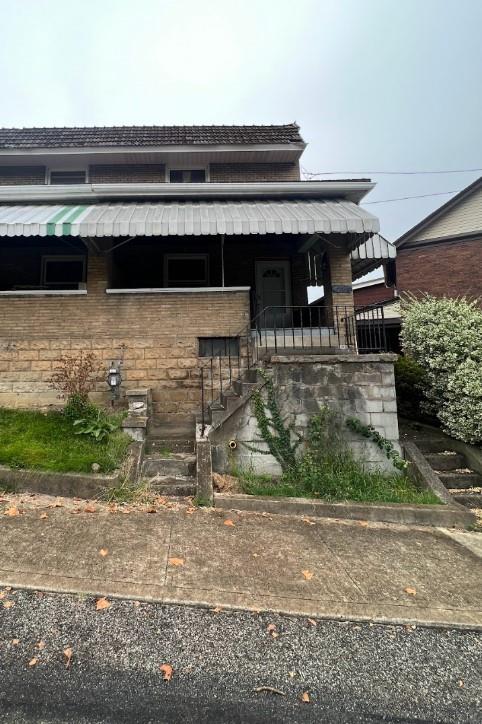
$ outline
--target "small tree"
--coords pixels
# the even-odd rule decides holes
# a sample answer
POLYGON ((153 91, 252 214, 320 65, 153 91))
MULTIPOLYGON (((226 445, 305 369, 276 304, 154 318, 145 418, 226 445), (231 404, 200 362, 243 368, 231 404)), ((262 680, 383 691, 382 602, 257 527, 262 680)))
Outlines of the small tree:
POLYGON ((77 419, 85 415, 89 410, 89 403, 88 398, 89 392, 93 390, 100 375, 101 366, 100 362, 94 353, 80 351, 77 356, 63 355, 57 360, 56 367, 49 380, 50 387, 59 393, 59 398, 67 400, 65 411, 67 416, 77 419))
POLYGON ((482 312, 475 301, 464 299, 437 298, 427 295, 418 300, 411 296, 402 308, 402 329, 401 336, 404 352, 412 357, 424 370, 424 393, 427 399, 425 406, 427 412, 434 414, 440 421, 444 430, 453 437, 472 443, 482 442, 482 312))

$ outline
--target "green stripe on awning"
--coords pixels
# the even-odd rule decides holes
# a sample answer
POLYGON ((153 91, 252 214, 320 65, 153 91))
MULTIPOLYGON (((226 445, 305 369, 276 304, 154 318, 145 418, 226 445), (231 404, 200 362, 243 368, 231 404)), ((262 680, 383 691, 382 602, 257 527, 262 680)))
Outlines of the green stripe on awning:
POLYGON ((62 235, 70 235, 71 231, 71 222, 75 220, 87 207, 85 206, 65 206, 55 214, 52 218, 47 221, 47 236, 52 236, 56 234, 56 225, 62 222, 62 235))
POLYGON ((71 226, 72 222, 76 220, 80 215, 87 207, 85 206, 77 206, 72 212, 62 223, 62 235, 71 235, 71 226))
POLYGON ((52 218, 47 221, 47 235, 51 236, 55 235, 55 227, 56 223, 60 221, 63 217, 70 213, 72 209, 72 206, 68 206, 66 207, 62 207, 52 218))

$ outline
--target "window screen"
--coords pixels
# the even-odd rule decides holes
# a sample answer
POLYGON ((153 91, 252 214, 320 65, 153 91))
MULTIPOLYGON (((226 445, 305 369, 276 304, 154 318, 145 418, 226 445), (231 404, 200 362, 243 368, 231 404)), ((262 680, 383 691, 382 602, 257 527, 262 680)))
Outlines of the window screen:
POLYGON ((82 184, 86 182, 86 171, 50 171, 50 184, 67 185, 78 184, 82 184))
POLYGON ((211 337, 207 338, 199 338, 199 357, 215 357, 226 356, 237 357, 239 354, 239 338, 235 337, 211 337))
POLYGON ((207 286, 208 282, 208 260, 206 255, 168 255, 165 259, 165 274, 167 287, 198 287, 207 286))

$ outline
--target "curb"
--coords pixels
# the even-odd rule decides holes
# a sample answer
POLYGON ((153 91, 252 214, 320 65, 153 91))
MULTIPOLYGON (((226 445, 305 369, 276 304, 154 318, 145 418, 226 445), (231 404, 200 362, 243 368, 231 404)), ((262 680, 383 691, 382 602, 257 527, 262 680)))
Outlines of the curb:
POLYGON ((363 503, 341 502, 329 503, 317 500, 301 498, 258 496, 216 493, 214 499, 216 508, 275 514, 333 518, 414 525, 436 526, 446 528, 456 527, 464 529, 473 522, 473 514, 458 504, 434 505, 413 505, 381 503, 363 503))

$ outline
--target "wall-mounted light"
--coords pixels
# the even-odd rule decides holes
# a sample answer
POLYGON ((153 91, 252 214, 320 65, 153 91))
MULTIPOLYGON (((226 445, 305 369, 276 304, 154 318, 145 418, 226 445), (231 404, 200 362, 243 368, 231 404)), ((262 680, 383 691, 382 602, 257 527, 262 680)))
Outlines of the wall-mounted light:
POLYGON ((112 404, 114 404, 114 400, 119 397, 120 393, 120 387, 122 380, 119 364, 117 366, 113 360, 108 371, 107 380, 111 393, 112 404))

